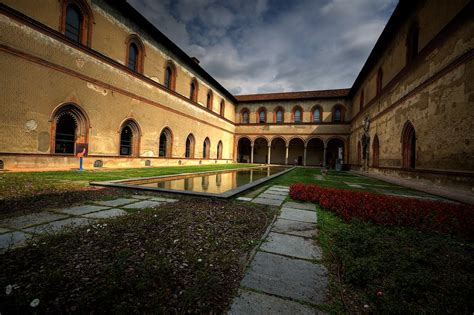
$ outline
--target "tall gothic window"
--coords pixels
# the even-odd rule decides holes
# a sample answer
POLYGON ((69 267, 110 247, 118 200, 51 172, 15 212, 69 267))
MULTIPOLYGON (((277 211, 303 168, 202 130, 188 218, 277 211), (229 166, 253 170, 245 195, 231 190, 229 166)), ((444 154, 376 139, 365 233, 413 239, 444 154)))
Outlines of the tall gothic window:
POLYGON ((206 104, 208 109, 211 110, 212 110, 213 106, 212 107, 213 103, 213 96, 212 91, 209 91, 207 95, 207 99, 206 104))
POLYGON ((66 14, 65 33, 66 37, 77 42, 81 42, 81 34, 83 26, 83 19, 80 10, 75 5, 71 4, 67 6, 66 14))
POLYGON ((248 124, 249 122, 249 114, 248 110, 244 110, 243 112, 242 110, 242 123, 244 124, 248 124))
POLYGON ((161 132, 159 142, 159 157, 171 157, 172 134, 171 132, 172 131, 167 128, 166 128, 161 132))
POLYGON ((257 115, 257 119, 259 123, 266 123, 266 112, 264 108, 262 108, 258 110, 257 115))
POLYGON ((195 142, 194 137, 191 133, 187 138, 186 140, 185 157, 188 158, 193 158, 194 156, 194 152, 195 142))
POLYGON ((133 134, 131 129, 129 126, 125 126, 122 130, 121 132, 120 143, 120 155, 123 155, 128 156, 132 155, 132 148, 133 134))
POLYGON ((134 71, 137 71, 138 55, 138 48, 136 44, 135 43, 131 43, 129 46, 128 59, 128 68, 134 71))
POLYGON ((321 109, 318 107, 316 107, 313 111, 313 122, 316 123, 320 123, 321 121, 321 109))
POLYGON ((209 159, 210 157, 210 141, 207 137, 203 143, 203 159, 209 159))
POLYGON ((275 122, 278 123, 283 123, 284 121, 284 113, 283 108, 279 107, 278 107, 275 112, 275 122))
POLYGON ((76 134, 77 124, 74 118, 71 114, 67 113, 62 115, 58 118, 56 126, 55 149, 55 153, 71 154, 75 154, 76 134))
POLYGON ((293 117, 294 123, 301 123, 302 121, 302 109, 300 107, 296 107, 293 112, 293 117))
POLYGON ((198 84, 196 80, 194 78, 191 82, 190 87, 190 97, 191 101, 196 102, 197 102, 198 97, 198 84))
POLYGON ((225 102, 223 99, 220 104, 220 115, 223 116, 224 116, 225 112, 225 102))

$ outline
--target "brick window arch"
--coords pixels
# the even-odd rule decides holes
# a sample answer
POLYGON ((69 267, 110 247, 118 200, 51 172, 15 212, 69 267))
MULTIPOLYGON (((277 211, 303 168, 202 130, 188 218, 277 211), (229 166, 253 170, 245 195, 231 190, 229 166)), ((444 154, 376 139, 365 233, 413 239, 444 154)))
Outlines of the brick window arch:
POLYGON ((411 123, 411 122, 407 121, 404 126, 401 137, 402 151, 402 168, 416 168, 416 141, 417 141, 415 129, 411 123))
POLYGON ((220 114, 221 116, 225 116, 225 101, 223 100, 221 100, 220 107, 220 114))
POLYGON ((274 122, 277 123, 284 123, 284 108, 280 106, 279 106, 275 108, 274 113, 274 122))
POLYGON ((68 103, 57 108, 53 113, 51 117, 51 138, 50 147, 51 153, 60 154, 76 154, 76 145, 88 143, 89 119, 85 112, 80 107, 73 103, 68 103))
POLYGON ((249 124, 250 120, 250 114, 248 109, 246 108, 245 108, 241 110, 240 117, 240 122, 243 124, 249 124))
POLYGON ((191 80, 190 87, 190 100, 194 102, 197 102, 198 100, 198 94, 199 86, 197 81, 196 78, 194 78, 191 80))
POLYGON ((208 137, 206 137, 203 143, 203 159, 209 159, 210 157, 210 148, 211 146, 210 141, 208 137))
POLYGON ((58 30, 68 38, 81 44, 90 47, 91 45, 92 31, 92 27, 94 20, 91 8, 85 0, 60 0, 61 6, 60 21, 58 30))
POLYGON ((379 165, 379 149, 380 151, 379 139, 377 135, 375 135, 372 146, 372 166, 374 167, 378 167, 379 165))
POLYGON ((314 123, 321 123, 323 120, 323 111, 321 106, 319 105, 315 105, 311 110, 310 117, 310 121, 314 123))
POLYGON ((415 21, 409 27, 406 39, 406 64, 408 65, 418 54, 419 31, 419 26, 417 21, 415 21))
POLYGON ((333 107, 332 114, 332 122, 336 123, 340 123, 344 122, 345 118, 345 108, 341 105, 338 104, 333 107))
POLYGON ((144 44, 137 35, 133 34, 128 37, 126 44, 126 66, 131 70, 139 73, 143 73, 145 50, 144 44))
POLYGON ((186 158, 194 158, 195 146, 195 139, 192 133, 190 134, 189 134, 186 140, 185 157, 186 158))
POLYGON ((165 87, 169 89, 174 91, 175 90, 176 78, 176 68, 175 64, 171 61, 169 61, 165 64, 164 79, 164 83, 165 87))
POLYGON ((208 109, 212 111, 213 109, 213 94, 212 90, 209 90, 207 94, 206 103, 207 109, 208 109))
POLYGON ((262 107, 258 109, 256 113, 256 119, 257 123, 266 123, 267 121, 267 112, 266 108, 262 107))
POLYGON ((133 156, 135 157, 139 156, 139 149, 141 132, 138 123, 132 119, 128 119, 121 125, 120 132, 120 142, 119 155, 126 156, 133 156))
POLYGON ((222 141, 219 141, 217 148, 217 159, 222 159, 223 148, 223 144, 222 141))
POLYGON ((167 127, 165 127, 160 134, 159 145, 159 157, 165 157, 167 158, 172 157, 172 150, 173 138, 172 131, 167 127))
POLYGON ((299 106, 295 106, 292 111, 292 121, 295 123, 302 123, 303 121, 303 109, 299 106))

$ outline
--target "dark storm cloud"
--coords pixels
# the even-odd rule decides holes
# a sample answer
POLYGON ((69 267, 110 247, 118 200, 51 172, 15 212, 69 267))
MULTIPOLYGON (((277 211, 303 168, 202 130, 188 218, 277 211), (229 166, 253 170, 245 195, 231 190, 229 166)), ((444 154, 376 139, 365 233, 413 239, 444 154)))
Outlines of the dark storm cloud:
POLYGON ((358 74, 386 23, 396 4, 396 0, 296 0, 292 1, 274 0, 228 0, 224 1, 212 0, 129 0, 129 2, 158 28, 190 55, 199 58, 202 66, 232 93, 241 94, 287 91, 342 88, 350 87, 358 74))

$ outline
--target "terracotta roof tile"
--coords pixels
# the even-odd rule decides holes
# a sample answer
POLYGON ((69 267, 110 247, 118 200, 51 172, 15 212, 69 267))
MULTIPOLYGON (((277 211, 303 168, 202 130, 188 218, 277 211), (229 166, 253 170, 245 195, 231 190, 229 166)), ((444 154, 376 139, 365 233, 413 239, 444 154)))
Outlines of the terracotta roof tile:
POLYGON ((260 94, 240 95, 236 95, 235 98, 240 102, 265 101, 285 100, 300 99, 326 98, 346 97, 351 89, 336 89, 334 90, 329 90, 307 91, 296 92, 274 93, 260 94))

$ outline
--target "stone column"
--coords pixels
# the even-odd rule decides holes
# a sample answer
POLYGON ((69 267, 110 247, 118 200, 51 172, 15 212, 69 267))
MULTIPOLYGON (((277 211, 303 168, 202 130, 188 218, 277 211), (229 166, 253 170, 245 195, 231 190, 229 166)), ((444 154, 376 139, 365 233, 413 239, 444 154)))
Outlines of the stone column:
POLYGON ((254 143, 251 143, 251 159, 250 163, 253 164, 254 156, 254 143))
POLYGON ((304 147, 304 151, 303 162, 303 166, 306 166, 307 150, 307 146, 305 143, 304 147))
POLYGON ((323 168, 327 167, 326 166, 326 151, 327 145, 325 142, 324 146, 323 157, 323 168))
POLYGON ((288 165, 288 159, 289 151, 289 147, 290 146, 286 145, 285 161, 285 165, 288 165))
POLYGON ((267 164, 271 164, 271 145, 268 145, 268 159, 267 164))

